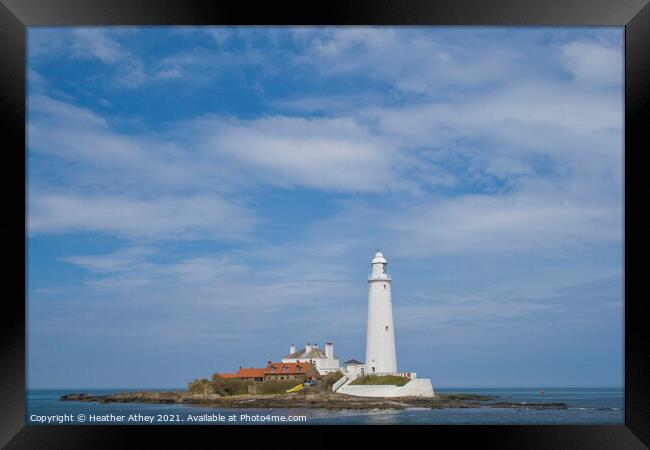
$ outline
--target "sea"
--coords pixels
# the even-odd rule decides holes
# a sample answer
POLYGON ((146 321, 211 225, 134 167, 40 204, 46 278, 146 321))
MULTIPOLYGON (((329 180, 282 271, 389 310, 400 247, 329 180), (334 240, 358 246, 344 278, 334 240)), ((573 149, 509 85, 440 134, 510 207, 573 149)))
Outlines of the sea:
POLYGON ((540 396, 538 388, 493 388, 469 388, 437 389, 442 393, 468 393, 495 396, 497 401, 516 402, 522 404, 522 408, 451 408, 445 409, 409 408, 401 410, 347 411, 331 411, 316 409, 229 409, 171 404, 117 403, 103 404, 60 400, 61 395, 71 393, 106 394, 120 392, 152 390, 161 391, 161 389, 112 389, 28 390, 26 397, 26 423, 30 425, 77 425, 81 424, 100 425, 128 424, 177 425, 271 425, 275 424, 288 425, 395 425, 399 424, 430 425, 434 424, 447 425, 493 424, 506 425, 535 425, 558 424, 563 425, 624 424, 624 388, 545 388, 544 397, 540 396), (526 409, 525 403, 553 403, 561 402, 567 404, 568 409, 526 409))

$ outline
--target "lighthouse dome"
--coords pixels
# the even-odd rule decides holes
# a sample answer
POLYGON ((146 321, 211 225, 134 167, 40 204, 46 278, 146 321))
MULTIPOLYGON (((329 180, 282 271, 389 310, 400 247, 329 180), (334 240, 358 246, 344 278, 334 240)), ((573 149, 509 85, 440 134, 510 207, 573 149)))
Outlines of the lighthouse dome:
POLYGON ((387 262, 382 252, 377 252, 371 262, 371 264, 380 263, 386 264, 387 262))

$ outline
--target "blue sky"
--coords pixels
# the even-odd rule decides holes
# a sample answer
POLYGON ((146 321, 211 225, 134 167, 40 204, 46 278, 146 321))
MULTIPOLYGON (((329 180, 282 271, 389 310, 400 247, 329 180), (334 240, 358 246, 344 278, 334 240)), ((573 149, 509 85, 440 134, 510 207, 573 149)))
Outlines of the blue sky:
POLYGON ((623 28, 611 28, 169 27, 121 28, 29 28, 28 38, 28 387, 181 387, 192 379, 280 358, 292 343, 333 341, 339 358, 364 360, 368 262, 379 248, 386 254, 392 274, 398 367, 431 377, 434 387, 483 386, 623 386, 623 28))

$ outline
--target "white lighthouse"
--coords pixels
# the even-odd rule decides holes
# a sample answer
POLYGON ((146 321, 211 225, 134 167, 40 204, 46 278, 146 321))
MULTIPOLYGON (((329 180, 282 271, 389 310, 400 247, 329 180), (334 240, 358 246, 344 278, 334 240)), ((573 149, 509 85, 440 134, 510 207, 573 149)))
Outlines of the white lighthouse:
POLYGON ((391 278, 387 271, 387 260, 381 252, 377 252, 371 262, 372 271, 368 279, 369 286, 366 355, 365 364, 352 359, 345 362, 345 375, 338 380, 332 387, 332 391, 341 394, 363 397, 435 397, 430 378, 418 378, 415 372, 397 372, 394 328, 393 323, 391 288, 391 278), (404 384, 384 384, 387 378, 382 376, 388 374, 399 377, 405 377, 409 380, 404 384), (363 384, 354 384, 355 380, 373 374, 380 377, 368 377, 363 384), (378 383, 374 379, 383 381, 378 383))
POLYGON ((367 338, 365 369, 367 373, 376 373, 397 372, 394 329, 393 322, 391 291, 391 278, 386 271, 387 261, 381 252, 377 252, 371 262, 372 272, 368 279, 369 288, 368 303, 367 338))

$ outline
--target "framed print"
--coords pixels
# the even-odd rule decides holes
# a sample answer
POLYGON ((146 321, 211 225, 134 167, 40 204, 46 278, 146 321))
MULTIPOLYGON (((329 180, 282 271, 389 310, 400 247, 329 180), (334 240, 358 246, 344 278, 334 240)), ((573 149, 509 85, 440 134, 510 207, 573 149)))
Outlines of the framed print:
POLYGON ((402 429, 433 439, 499 448, 643 448, 648 445, 648 332, 645 326, 638 228, 645 223, 639 158, 647 147, 649 6, 643 1, 561 3, 509 2, 329 2, 309 12, 299 5, 246 5, 231 3, 2 1, 0 46, 3 59, 0 81, 9 158, 6 180, 10 212, 6 227, 16 274, 9 275, 8 313, 3 315, 3 444, 10 448, 140 448, 155 439, 209 439, 221 435, 305 439, 336 429, 381 438, 402 429))

